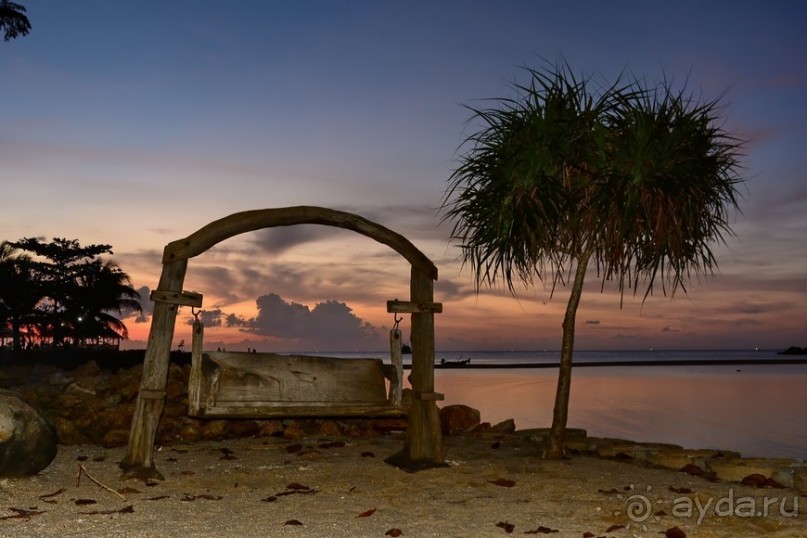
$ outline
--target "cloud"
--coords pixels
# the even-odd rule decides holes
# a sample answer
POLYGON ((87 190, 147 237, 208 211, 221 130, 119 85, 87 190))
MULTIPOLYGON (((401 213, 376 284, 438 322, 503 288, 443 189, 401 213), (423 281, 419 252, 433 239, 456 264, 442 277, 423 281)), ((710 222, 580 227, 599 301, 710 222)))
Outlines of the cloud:
MULTIPOLYGON (((206 327, 221 327, 223 324, 222 318, 223 314, 220 309, 215 309, 213 310, 202 310, 198 313, 199 319, 204 325, 206 327)), ((193 324, 195 318, 189 317, 187 323, 189 324, 193 324)))
POLYGON ((296 225, 294 226, 284 226, 262 229, 256 233, 256 240, 252 243, 258 246, 260 250, 271 255, 280 255, 296 246, 328 239, 345 231, 338 228, 320 225, 296 225))
POLYGON ((244 331, 292 343, 310 343, 313 347, 345 350, 365 348, 369 345, 382 345, 383 339, 380 330, 355 315, 352 310, 344 303, 333 300, 318 303, 312 310, 305 305, 294 302, 286 302, 278 294, 270 293, 259 297, 256 301, 258 312, 257 317, 244 323, 244 331))
POLYGON ((148 322, 153 311, 153 303, 150 299, 150 289, 146 286, 142 286, 136 290, 140 298, 140 302, 142 309, 141 313, 135 310, 126 308, 121 311, 121 319, 124 319, 134 314, 135 314, 134 323, 144 323, 148 322))

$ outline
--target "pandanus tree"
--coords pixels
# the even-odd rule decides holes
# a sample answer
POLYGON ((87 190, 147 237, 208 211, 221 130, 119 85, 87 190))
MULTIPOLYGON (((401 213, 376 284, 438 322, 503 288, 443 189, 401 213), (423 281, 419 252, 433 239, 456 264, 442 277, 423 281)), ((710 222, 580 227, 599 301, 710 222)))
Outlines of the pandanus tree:
POLYGON ((458 166, 449 179, 441 210, 444 219, 453 223, 451 239, 459 244, 463 261, 474 271, 476 290, 503 281, 514 295, 520 283, 530 288, 536 279, 549 285, 553 294, 558 284, 571 286, 563 323, 560 362, 552 424, 544 458, 563 458, 571 384, 576 316, 586 277, 594 272, 604 288, 609 281, 620 291, 620 308, 625 291, 644 289, 643 301, 660 285, 664 295, 686 290, 691 279, 715 273, 717 264, 712 248, 731 234, 730 220, 739 200, 741 142, 722 127, 719 99, 698 101, 685 87, 677 89, 668 80, 653 88, 639 79, 623 75, 613 84, 596 83, 591 77, 576 77, 565 62, 539 70, 526 69, 530 83, 513 85, 517 97, 495 100, 490 108, 469 107, 474 131, 462 144, 458 166))

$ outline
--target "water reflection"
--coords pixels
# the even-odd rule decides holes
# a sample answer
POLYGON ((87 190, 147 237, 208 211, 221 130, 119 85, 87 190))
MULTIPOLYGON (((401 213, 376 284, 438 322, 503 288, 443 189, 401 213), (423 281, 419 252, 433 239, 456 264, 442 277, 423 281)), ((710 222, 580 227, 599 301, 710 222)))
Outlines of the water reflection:
MULTIPOLYGON (((679 444, 689 448, 716 448, 739 451, 745 456, 807 458, 807 421, 803 412, 807 407, 807 366, 745 366, 741 368, 720 366, 690 368, 672 367, 580 368, 574 372, 571 398, 569 426, 587 429, 590 435, 679 444)), ((513 417, 518 429, 550 426, 557 376, 556 369, 540 370, 514 369, 510 370, 436 370, 436 389, 447 396, 444 404, 461 403, 480 409, 483 421, 494 423, 513 417)))

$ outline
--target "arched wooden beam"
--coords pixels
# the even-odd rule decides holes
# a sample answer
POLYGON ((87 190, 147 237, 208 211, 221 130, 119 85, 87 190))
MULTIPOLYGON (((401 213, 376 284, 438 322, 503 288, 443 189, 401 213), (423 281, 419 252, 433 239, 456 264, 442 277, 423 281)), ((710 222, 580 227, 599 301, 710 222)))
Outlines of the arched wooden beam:
POLYGON ((164 248, 163 263, 168 263, 181 259, 187 259, 199 255, 218 243, 236 235, 265 228, 303 224, 320 224, 348 229, 364 235, 390 247, 431 278, 437 280, 438 272, 435 265, 405 237, 383 226, 355 214, 326 208, 310 206, 297 206, 293 207, 253 210, 236 213, 212 222, 185 238, 170 243, 164 248))

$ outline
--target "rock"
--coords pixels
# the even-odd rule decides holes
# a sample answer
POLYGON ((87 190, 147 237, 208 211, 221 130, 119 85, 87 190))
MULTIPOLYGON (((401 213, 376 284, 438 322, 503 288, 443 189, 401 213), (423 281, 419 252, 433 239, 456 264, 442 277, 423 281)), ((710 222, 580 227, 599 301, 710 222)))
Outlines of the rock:
POLYGON ((34 475, 49 466, 57 454, 57 430, 34 408, 22 400, 12 391, 0 390, 0 477, 17 477, 34 475))
POLYGON ((270 420, 262 423, 259 432, 259 436, 266 437, 282 435, 284 427, 281 421, 277 420, 270 420))
POLYGON ((513 419, 508 419, 498 423, 490 427, 490 432, 497 433, 511 434, 515 432, 516 428, 515 423, 513 419))
POLYGON ((302 427, 300 423, 295 421, 290 421, 286 426, 283 435, 284 438, 290 440, 298 440, 303 438, 306 434, 302 427))
POLYGON ((707 461, 708 469, 713 472, 718 479, 723 481, 740 483, 745 478, 753 474, 761 475, 764 477, 770 477, 775 474, 776 468, 772 459, 750 458, 726 458, 724 459, 713 459, 707 461))
POLYGON ((474 428, 480 424, 480 411, 465 405, 459 404, 444 406, 439 412, 439 418, 443 435, 453 435, 465 432, 474 428))
POLYGON ((342 431, 341 426, 340 428, 339 423, 333 420, 324 420, 320 425, 320 434, 327 437, 335 437, 341 435, 342 431))
POLYGON ((101 442, 102 446, 109 448, 128 445, 129 429, 112 429, 105 434, 101 442))
POLYGON ((101 373, 101 369, 95 360, 90 360, 80 365, 74 370, 72 374, 74 378, 93 377, 97 376, 101 373))

